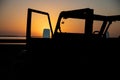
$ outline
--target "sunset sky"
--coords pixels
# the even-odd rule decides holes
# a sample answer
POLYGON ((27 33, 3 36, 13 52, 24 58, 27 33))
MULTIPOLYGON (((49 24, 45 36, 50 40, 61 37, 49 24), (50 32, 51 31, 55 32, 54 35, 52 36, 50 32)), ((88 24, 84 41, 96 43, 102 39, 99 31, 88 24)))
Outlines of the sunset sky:
MULTIPOLYGON (((86 8, 90 8, 94 9, 94 13, 96 14, 105 15, 120 15, 120 8, 119 3, 120 5, 120 0, 0 0, 0 35, 13 35, 24 36, 26 35, 26 31, 27 15, 27 9, 30 8, 42 11, 48 12, 50 15, 51 20, 53 29, 55 28, 59 13, 62 11, 78 9, 86 8)), ((113 23, 110 28, 110 35, 113 37, 120 36, 120 20, 119 22, 113 23)), ((34 29, 33 29, 36 34, 39 34, 39 29, 35 28, 35 26, 39 24, 39 19, 35 16, 39 16, 34 14, 33 13, 33 18, 32 27, 34 27, 34 29)), ((46 25, 45 21, 41 23, 45 26, 44 27, 49 25, 46 25)), ((99 24, 95 24, 96 28, 98 25, 99 24)))

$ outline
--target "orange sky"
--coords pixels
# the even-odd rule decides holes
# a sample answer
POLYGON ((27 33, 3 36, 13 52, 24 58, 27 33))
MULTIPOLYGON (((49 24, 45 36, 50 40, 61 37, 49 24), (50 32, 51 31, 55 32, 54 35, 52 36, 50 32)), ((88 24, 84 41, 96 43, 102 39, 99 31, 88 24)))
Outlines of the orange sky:
MULTIPOLYGON (((60 11, 67 10, 79 9, 86 8, 90 8, 94 9, 96 14, 107 15, 120 15, 120 7, 119 5, 120 1, 118 0, 0 0, 3 2, 0 2, 0 35, 17 35, 24 36, 26 35, 26 31, 27 15, 27 10, 28 8, 32 8, 38 10, 44 11, 49 13, 50 15, 51 20, 53 28, 54 30, 56 23, 57 19, 60 12, 60 11)), ((37 27, 41 26, 45 27, 47 26, 48 28, 48 24, 45 24, 43 20, 42 24, 39 23, 39 22, 41 19, 41 17, 37 17, 40 15, 36 14, 33 14, 33 19, 32 26, 33 28, 32 33, 39 34, 40 34, 40 32, 38 28, 34 28, 37 27)), ((110 27, 110 35, 113 37, 119 36, 120 34, 120 22, 118 22, 114 24, 110 27)), ((100 24, 96 22, 94 26, 98 26, 100 24)), ((46 18, 44 18, 45 20, 46 22, 46 18)), ((83 32, 82 28, 81 29, 83 32)), ((82 23, 81 24, 82 26, 82 23)))

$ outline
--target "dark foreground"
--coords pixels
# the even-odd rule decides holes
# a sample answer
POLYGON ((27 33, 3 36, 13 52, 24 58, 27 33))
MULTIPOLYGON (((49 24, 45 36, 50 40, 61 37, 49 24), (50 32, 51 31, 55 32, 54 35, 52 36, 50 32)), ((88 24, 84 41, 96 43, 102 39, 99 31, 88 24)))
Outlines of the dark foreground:
MULTIPOLYGON (((1 72, 7 74, 5 73, 9 73, 5 76, 8 76, 8 80, 23 80, 23 78, 29 80, 27 79, 36 78, 32 75, 38 76, 36 75, 40 75, 40 73, 45 74, 50 74, 54 73, 53 75, 60 73, 65 74, 70 73, 74 71, 85 70, 89 70, 87 69, 91 67, 87 65, 96 64, 106 64, 111 63, 109 64, 115 63, 119 63, 119 56, 118 56, 120 52, 120 40, 113 39, 111 42, 111 40, 106 42, 106 41, 99 43, 99 41, 95 42, 89 42, 83 46, 79 49, 77 47, 77 52, 76 50, 75 52, 76 48, 70 48, 64 47, 63 51, 60 50, 62 49, 51 48, 43 49, 39 46, 36 47, 38 51, 32 52, 27 51, 26 49, 26 45, 0 45, 1 68, 1 72), (83 64, 85 65, 84 68, 80 68, 84 65, 83 64), (59 52, 64 52, 62 53, 59 52), (71 49, 73 50, 70 50, 71 49)), ((34 50, 30 50, 32 51, 36 50, 35 48, 34 50)), ((37 46, 35 45, 34 45, 32 46, 37 46)))
MULTIPOLYGON (((5 74, 6 75, 5 79, 8 75, 8 80, 22 80, 24 79, 22 78, 27 79, 31 78, 36 72, 36 77, 37 75, 37 73, 41 72, 41 70, 44 75, 46 72, 50 72, 49 73, 54 71, 57 72, 61 72, 65 70, 67 71, 68 70, 69 72, 69 68, 74 65, 75 66, 79 65, 80 64, 88 64, 88 56, 79 56, 79 63, 76 64, 76 61, 74 64, 74 60, 73 60, 69 58, 69 59, 64 57, 64 56, 60 58, 59 56, 59 58, 60 60, 58 60, 57 56, 53 55, 53 54, 54 53, 52 53, 48 51, 49 54, 52 54, 52 55, 48 57, 48 55, 46 53, 42 52, 47 55, 46 56, 45 58, 45 55, 41 56, 39 55, 40 53, 31 54, 30 52, 30 54, 26 52, 26 46, 24 45, 0 45, 1 63, 1 72, 5 74)), ((59 53, 58 51, 57 53, 59 53)))

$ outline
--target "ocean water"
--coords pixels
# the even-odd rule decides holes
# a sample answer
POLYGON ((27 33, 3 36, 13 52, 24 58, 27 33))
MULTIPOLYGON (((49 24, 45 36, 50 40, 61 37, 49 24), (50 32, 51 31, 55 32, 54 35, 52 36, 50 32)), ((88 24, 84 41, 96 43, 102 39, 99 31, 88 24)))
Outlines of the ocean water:
POLYGON ((25 45, 27 43, 23 42, 20 42, 20 39, 22 41, 26 40, 26 37, 0 37, 0 45, 25 45), (19 40, 19 42, 14 42, 12 41, 16 41, 19 40), (8 39, 8 43, 7 41, 8 39))
POLYGON ((18 39, 25 40, 27 38, 25 37, 0 37, 0 39, 18 39))

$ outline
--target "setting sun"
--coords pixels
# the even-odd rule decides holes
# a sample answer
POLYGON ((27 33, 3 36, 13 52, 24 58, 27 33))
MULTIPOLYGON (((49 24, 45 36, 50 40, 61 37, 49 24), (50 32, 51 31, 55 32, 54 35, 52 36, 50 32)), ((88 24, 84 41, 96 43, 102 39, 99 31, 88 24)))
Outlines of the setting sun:
POLYGON ((43 35, 43 30, 47 28, 47 29, 51 29, 50 28, 48 20, 48 17, 45 15, 34 13, 32 15, 31 30, 31 36, 36 37, 42 37, 43 35))
MULTIPOLYGON (((50 26, 48 21, 48 17, 47 16, 42 14, 32 13, 32 17, 31 28, 31 36, 34 37, 42 37, 43 35, 43 30, 46 29, 50 29, 50 26)), ((62 19, 61 22, 62 20, 60 27, 61 25, 61 28, 62 32, 66 32, 77 33, 84 33, 84 29, 85 21, 81 19, 62 19)))

